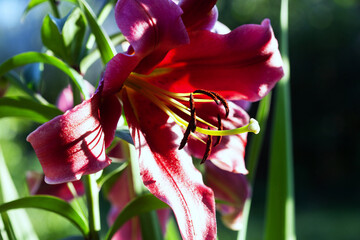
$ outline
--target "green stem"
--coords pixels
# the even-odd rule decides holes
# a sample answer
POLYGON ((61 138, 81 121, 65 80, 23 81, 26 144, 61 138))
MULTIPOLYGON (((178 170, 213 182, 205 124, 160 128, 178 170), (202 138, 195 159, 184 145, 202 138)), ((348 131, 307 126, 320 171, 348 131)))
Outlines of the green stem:
POLYGON ((56 2, 56 0, 49 0, 49 2, 51 6, 53 13, 56 18, 60 18, 60 14, 57 7, 56 2))
POLYGON ((270 152, 267 205, 265 231, 265 240, 275 239, 282 240, 289 240, 296 239, 295 232, 294 187, 293 189, 293 163, 292 140, 291 123, 290 90, 290 69, 288 49, 288 0, 281 0, 281 7, 280 15, 281 33, 280 50, 284 63, 284 78, 277 84, 276 91, 276 95, 274 107, 274 114, 270 152))
MULTIPOLYGON (((139 216, 141 228, 142 238, 145 239, 162 240, 163 236, 161 230, 157 215, 155 211, 142 214, 139 216)), ((140 176, 139 164, 138 159, 138 154, 133 145, 127 144, 129 147, 129 158, 131 170, 133 181, 134 190, 136 195, 140 196, 148 192, 144 185, 140 176)))
POLYGON ((100 219, 99 200, 99 190, 97 185, 95 175, 92 174, 84 176, 84 183, 86 191, 86 195, 88 210, 88 217, 90 233, 89 234, 89 239, 94 240, 98 240, 99 238, 99 234, 101 227, 100 219))

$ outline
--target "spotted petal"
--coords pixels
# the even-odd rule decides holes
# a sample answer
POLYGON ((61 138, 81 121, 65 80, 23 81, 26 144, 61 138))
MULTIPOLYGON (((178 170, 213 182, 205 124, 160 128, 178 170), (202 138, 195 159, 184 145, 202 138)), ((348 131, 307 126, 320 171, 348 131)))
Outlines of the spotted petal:
POLYGON ((156 85, 174 92, 191 92, 197 89, 207 89, 212 91, 216 91, 228 99, 254 101, 261 99, 272 89, 275 84, 283 75, 282 63, 278 47, 277 41, 274 36, 269 20, 264 20, 261 25, 244 25, 239 27, 228 34, 222 35, 207 31, 193 31, 189 33, 190 39, 190 44, 182 46, 169 52, 165 59, 158 65, 156 70, 149 77, 149 81, 151 81, 156 85))
POLYGON ((178 142, 181 140, 182 132, 179 126, 174 123, 166 114, 151 102, 137 93, 128 90, 123 92, 124 110, 136 148, 139 154, 140 170, 144 184, 150 191, 153 194, 161 200, 167 203, 173 210, 177 220, 183 239, 215 239, 216 235, 216 229, 215 214, 213 192, 203 184, 201 174, 194 168, 191 157, 184 151, 178 151, 178 142))
POLYGON ((104 168, 110 164, 110 160, 105 153, 105 142, 104 133, 99 114, 99 109, 101 101, 99 92, 90 99, 85 101, 71 110, 61 115, 42 125, 28 136, 27 139, 33 147, 43 169, 45 176, 45 181, 50 184, 54 184, 72 181, 80 179, 82 175, 94 173, 104 168))

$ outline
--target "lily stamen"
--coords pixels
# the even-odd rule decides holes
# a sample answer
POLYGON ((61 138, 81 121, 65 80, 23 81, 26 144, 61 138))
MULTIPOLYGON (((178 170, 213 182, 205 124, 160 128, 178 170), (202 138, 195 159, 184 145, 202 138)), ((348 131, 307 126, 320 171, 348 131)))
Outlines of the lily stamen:
POLYGON ((206 149, 203 157, 201 161, 201 165, 202 164, 206 161, 210 154, 212 149, 212 136, 210 135, 208 135, 208 138, 206 144, 206 149))

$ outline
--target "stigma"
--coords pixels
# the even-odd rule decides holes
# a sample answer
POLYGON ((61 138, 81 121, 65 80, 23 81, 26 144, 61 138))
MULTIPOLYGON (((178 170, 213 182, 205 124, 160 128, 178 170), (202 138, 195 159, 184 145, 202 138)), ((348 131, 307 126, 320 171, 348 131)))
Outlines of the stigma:
POLYGON ((185 147, 190 137, 194 138, 205 144, 206 148, 201 163, 204 163, 210 155, 212 149, 220 144, 223 136, 235 135, 250 132, 258 134, 260 130, 259 123, 254 119, 252 117, 247 125, 237 128, 224 130, 222 120, 228 118, 229 114, 229 107, 227 101, 219 93, 212 91, 203 89, 199 89, 189 93, 177 93, 165 90, 154 85, 145 80, 147 78, 142 75, 132 73, 124 83, 124 87, 132 89, 146 97, 152 102, 184 129, 184 135, 179 145, 179 150, 185 147), (217 124, 213 124, 201 117, 204 113, 197 114, 196 105, 198 103, 205 103, 208 102, 214 102, 223 108, 226 114, 221 114, 220 112, 206 113, 207 115, 212 114, 217 120, 217 124), (207 136, 205 141, 202 135, 207 136))

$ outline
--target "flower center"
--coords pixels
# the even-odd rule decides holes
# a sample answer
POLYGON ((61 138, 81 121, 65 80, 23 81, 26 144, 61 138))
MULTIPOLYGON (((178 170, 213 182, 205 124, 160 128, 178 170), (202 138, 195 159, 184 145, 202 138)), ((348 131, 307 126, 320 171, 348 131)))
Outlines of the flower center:
POLYGON ((221 120, 222 119, 219 113, 217 113, 217 126, 216 126, 200 117, 196 113, 196 103, 213 102, 224 107, 225 111, 225 118, 227 118, 229 114, 229 109, 227 101, 218 93, 202 89, 197 90, 191 93, 176 93, 165 90, 154 85, 144 80, 140 75, 132 73, 125 83, 125 87, 128 87, 132 89, 146 97, 161 109, 179 125, 186 130, 178 149, 182 149, 188 141, 190 135, 191 136, 206 144, 206 149, 201 163, 205 162, 210 154, 212 147, 214 147, 220 143, 222 136, 234 135, 249 132, 257 134, 260 130, 258 123, 255 119, 250 119, 250 123, 242 127, 228 130, 224 130, 221 120), (195 132, 207 135, 207 140, 206 142, 196 135, 195 132), (189 120, 185 120, 183 114, 187 115, 189 120), (213 143, 213 136, 217 137, 216 141, 213 143), (200 127, 198 122, 202 123, 201 125, 206 127, 200 127))

